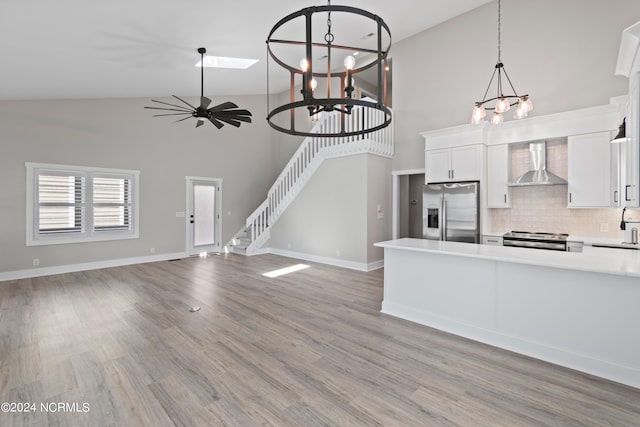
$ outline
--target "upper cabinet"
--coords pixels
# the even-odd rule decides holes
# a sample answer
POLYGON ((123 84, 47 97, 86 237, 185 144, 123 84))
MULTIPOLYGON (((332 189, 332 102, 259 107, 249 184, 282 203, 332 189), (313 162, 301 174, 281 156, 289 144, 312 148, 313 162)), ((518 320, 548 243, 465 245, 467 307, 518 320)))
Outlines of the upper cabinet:
POLYGON ((610 207, 613 200, 619 200, 619 189, 612 188, 611 175, 611 152, 613 148, 610 142, 611 135, 608 131, 584 135, 572 136, 568 137, 568 207, 610 207))
POLYGON ((621 186, 622 205, 626 207, 640 207, 640 152, 639 147, 640 129, 640 71, 633 74, 630 78, 630 87, 629 102, 627 111, 626 128, 627 141, 620 144, 621 156, 621 186))
POLYGON ((626 114, 626 131, 627 141, 620 144, 621 158, 621 192, 623 206, 630 207, 640 207, 640 189, 639 185, 640 177, 640 151, 638 147, 640 135, 640 21, 623 31, 615 74, 626 76, 629 80, 629 99, 626 114))
POLYGON ((511 208, 510 191, 508 184, 510 177, 510 167, 509 144, 502 144, 487 147, 487 208, 511 208))
POLYGON ((443 149, 429 150, 426 151, 425 164, 426 168, 425 177, 427 183, 434 182, 480 180, 482 172, 482 144, 475 144, 475 145, 443 149))
POLYGON ((467 125, 421 133, 425 140, 425 179, 426 183, 435 182, 467 181, 482 180, 484 159, 484 126, 467 125))

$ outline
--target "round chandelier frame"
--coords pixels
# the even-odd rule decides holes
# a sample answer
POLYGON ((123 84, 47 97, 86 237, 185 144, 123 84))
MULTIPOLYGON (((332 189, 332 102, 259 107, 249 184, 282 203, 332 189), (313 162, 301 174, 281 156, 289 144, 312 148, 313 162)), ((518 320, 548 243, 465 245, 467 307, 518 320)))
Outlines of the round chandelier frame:
POLYGON ((266 41, 268 57, 281 67, 288 71, 290 77, 289 92, 289 102, 271 109, 269 102, 270 96, 269 72, 267 76, 268 108, 269 112, 267 118, 269 124, 273 129, 292 135, 305 136, 338 137, 363 135, 383 129, 391 123, 391 111, 386 105, 386 62, 391 43, 391 36, 389 28, 382 18, 365 10, 347 6, 330 5, 307 7, 284 17, 273 26, 266 41), (332 13, 357 15, 375 23, 376 31, 367 35, 376 38, 376 49, 369 47, 334 43, 335 37, 332 31, 332 13), (336 111, 340 113, 340 130, 328 133, 311 132, 306 130, 296 129, 296 110, 315 121, 322 113, 336 111), (376 100, 356 99, 352 97, 354 76, 361 72, 375 67, 377 77, 376 100), (346 124, 346 116, 351 114, 354 107, 361 107, 378 111, 383 113, 383 119, 371 121, 354 130, 346 124), (353 54, 357 52, 369 55, 370 62, 355 68, 355 58, 345 59, 345 68, 333 69, 332 57, 337 52, 353 54), (327 31, 323 41, 313 41, 313 14, 327 13, 327 31), (302 59, 299 64, 284 58, 276 52, 276 46, 298 46, 305 49, 297 60, 302 59), (326 49, 325 59, 327 63, 314 67, 313 48, 326 49), (275 37, 281 32, 291 34, 291 28, 304 35, 304 39, 288 39, 275 37), (331 78, 340 78, 340 98, 331 93, 331 78), (319 80, 323 80, 327 91, 325 96, 316 96, 316 88, 319 80), (300 29, 299 18, 303 18, 304 28, 300 29), (383 36, 388 38, 388 44, 383 47, 383 36), (290 123, 287 128, 285 122, 290 123))

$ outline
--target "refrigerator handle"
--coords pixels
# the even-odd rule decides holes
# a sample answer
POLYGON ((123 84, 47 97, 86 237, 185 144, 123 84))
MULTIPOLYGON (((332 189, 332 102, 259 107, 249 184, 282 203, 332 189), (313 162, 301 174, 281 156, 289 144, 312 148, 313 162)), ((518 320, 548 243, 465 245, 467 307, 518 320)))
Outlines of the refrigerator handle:
POLYGON ((446 217, 446 201, 443 196, 441 208, 441 216, 442 222, 440 226, 441 234, 441 240, 445 242, 447 238, 446 233, 447 218, 446 217))

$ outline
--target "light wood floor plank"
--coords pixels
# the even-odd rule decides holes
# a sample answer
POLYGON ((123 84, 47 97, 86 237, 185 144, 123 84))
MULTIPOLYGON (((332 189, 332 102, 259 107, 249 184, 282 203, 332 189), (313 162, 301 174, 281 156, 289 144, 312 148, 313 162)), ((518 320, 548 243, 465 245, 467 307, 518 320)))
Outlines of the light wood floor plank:
POLYGON ((308 426, 640 426, 640 390, 635 389, 381 314, 383 270, 366 273, 307 262, 310 268, 276 278, 263 277, 262 273, 296 264, 298 260, 272 255, 246 257, 231 254, 136 265, 4 282, 0 283, 0 402, 88 403, 90 411, 39 411, 27 413, 0 413, 0 426, 308 426))

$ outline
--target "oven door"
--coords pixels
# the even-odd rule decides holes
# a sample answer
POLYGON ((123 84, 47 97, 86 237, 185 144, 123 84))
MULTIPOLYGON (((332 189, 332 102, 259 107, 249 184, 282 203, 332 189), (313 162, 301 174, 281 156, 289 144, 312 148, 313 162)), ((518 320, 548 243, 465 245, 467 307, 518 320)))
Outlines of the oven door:
POLYGON ((521 247, 539 249, 544 249, 560 251, 566 251, 566 242, 561 242, 539 241, 520 239, 516 239, 504 237, 503 240, 503 246, 521 247))

